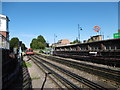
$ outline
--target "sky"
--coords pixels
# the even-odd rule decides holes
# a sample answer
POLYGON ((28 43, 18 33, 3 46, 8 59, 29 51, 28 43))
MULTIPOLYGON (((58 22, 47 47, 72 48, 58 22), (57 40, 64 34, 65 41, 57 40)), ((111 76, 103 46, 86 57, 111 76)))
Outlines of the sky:
POLYGON ((33 38, 37 38, 38 35, 42 35, 48 43, 52 44, 53 42, 54 44, 54 33, 57 37, 55 38, 55 42, 62 39, 68 39, 71 41, 76 40, 74 39, 78 38, 78 23, 82 29, 82 31, 80 31, 80 41, 87 40, 92 36, 93 36, 97 35, 97 31, 96 33, 93 29, 95 25, 99 25, 101 28, 100 32, 98 33, 104 35, 104 39, 113 38, 113 33, 117 33, 118 31, 118 2, 3 2, 2 7, 2 14, 6 15, 8 16, 10 20, 9 25, 10 39, 14 37, 18 37, 27 47, 31 47, 29 46, 33 38))

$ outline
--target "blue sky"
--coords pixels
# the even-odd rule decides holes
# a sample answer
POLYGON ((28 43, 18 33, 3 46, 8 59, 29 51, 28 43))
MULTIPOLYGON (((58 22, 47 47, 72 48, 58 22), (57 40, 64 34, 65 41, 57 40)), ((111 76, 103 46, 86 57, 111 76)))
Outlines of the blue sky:
POLYGON ((116 2, 33 2, 5 2, 4 1, 2 11, 3 9, 3 14, 8 16, 10 20, 9 24, 10 38, 10 39, 13 37, 17 37, 26 44, 27 47, 29 47, 29 45, 32 39, 37 37, 39 35, 45 36, 44 37, 49 44, 54 43, 54 34, 58 35, 57 36, 56 41, 60 40, 61 39, 68 39, 71 41, 75 40, 78 36, 78 23, 82 29, 84 30, 80 31, 80 39, 81 41, 86 40, 90 38, 90 36, 93 36, 97 34, 94 30, 93 32, 93 28, 95 25, 99 25, 101 28, 101 33, 104 34, 104 39, 107 39, 108 35, 110 37, 108 38, 113 38, 113 33, 117 33, 118 31, 118 3, 116 2))

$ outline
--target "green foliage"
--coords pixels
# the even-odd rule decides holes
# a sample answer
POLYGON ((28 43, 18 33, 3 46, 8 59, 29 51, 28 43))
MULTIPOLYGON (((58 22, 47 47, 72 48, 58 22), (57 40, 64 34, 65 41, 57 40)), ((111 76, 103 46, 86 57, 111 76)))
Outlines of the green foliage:
POLYGON ((18 48, 18 44, 19 40, 17 37, 15 37, 11 39, 10 42, 10 47, 11 49, 16 48, 18 48))
POLYGON ((21 47, 22 51, 25 51, 27 49, 24 43, 22 43, 21 47))
POLYGON ((49 47, 49 43, 46 43, 46 47, 49 47))
MULTIPOLYGON (((12 52, 13 50, 13 48, 17 48, 18 50, 18 46, 19 40, 17 37, 13 37, 10 41, 10 48, 12 52)), ((21 47, 22 51, 26 50, 26 47, 24 43, 22 43, 21 47)))
POLYGON ((42 35, 39 35, 36 40, 36 38, 33 39, 30 45, 31 48, 34 49, 43 49, 47 46, 46 41, 42 35))
POLYGON ((46 43, 38 42, 39 46, 40 49, 44 49, 46 47, 46 43))
POLYGON ((37 38, 38 42, 46 43, 46 42, 43 36, 41 35, 40 34, 37 38))
POLYGON ((32 67, 32 64, 28 62, 22 62, 22 66, 25 67, 32 67))
POLYGON ((30 46, 30 47, 34 49, 38 49, 38 43, 37 39, 34 38, 31 43, 30 46))
POLYGON ((39 53, 44 53, 42 49, 40 49, 39 53))
POLYGON ((69 44, 81 43, 77 38, 76 40, 75 40, 69 44))
POLYGON ((89 39, 88 42, 93 42, 95 40, 89 39))

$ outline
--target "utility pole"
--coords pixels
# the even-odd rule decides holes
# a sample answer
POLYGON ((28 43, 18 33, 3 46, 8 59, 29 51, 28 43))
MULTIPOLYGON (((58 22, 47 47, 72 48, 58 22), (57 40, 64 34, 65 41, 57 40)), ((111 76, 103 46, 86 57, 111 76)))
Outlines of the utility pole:
POLYGON ((80 42, 80 34, 79 27, 79 23, 78 26, 78 38, 80 42))
POLYGON ((102 32, 102 37, 104 41, 104 32, 102 32))
POLYGON ((54 45, 55 43, 55 33, 54 35, 54 45))
POLYGON ((78 23, 78 38, 80 43, 80 30, 82 30, 82 29, 79 25, 78 23))
POLYGON ((54 47, 56 47, 56 37, 57 37, 54 33, 54 47))
POLYGON ((54 43, 56 43, 56 37, 57 37, 54 33, 54 43))

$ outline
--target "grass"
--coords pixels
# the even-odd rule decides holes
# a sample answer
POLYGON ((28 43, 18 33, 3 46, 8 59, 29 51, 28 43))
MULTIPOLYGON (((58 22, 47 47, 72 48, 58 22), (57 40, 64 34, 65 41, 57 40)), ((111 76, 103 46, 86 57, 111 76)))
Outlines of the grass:
POLYGON ((22 65, 24 67, 32 67, 32 64, 28 62, 23 62, 22 65))
POLYGON ((41 78, 39 77, 35 77, 31 78, 33 80, 37 80, 41 78))

